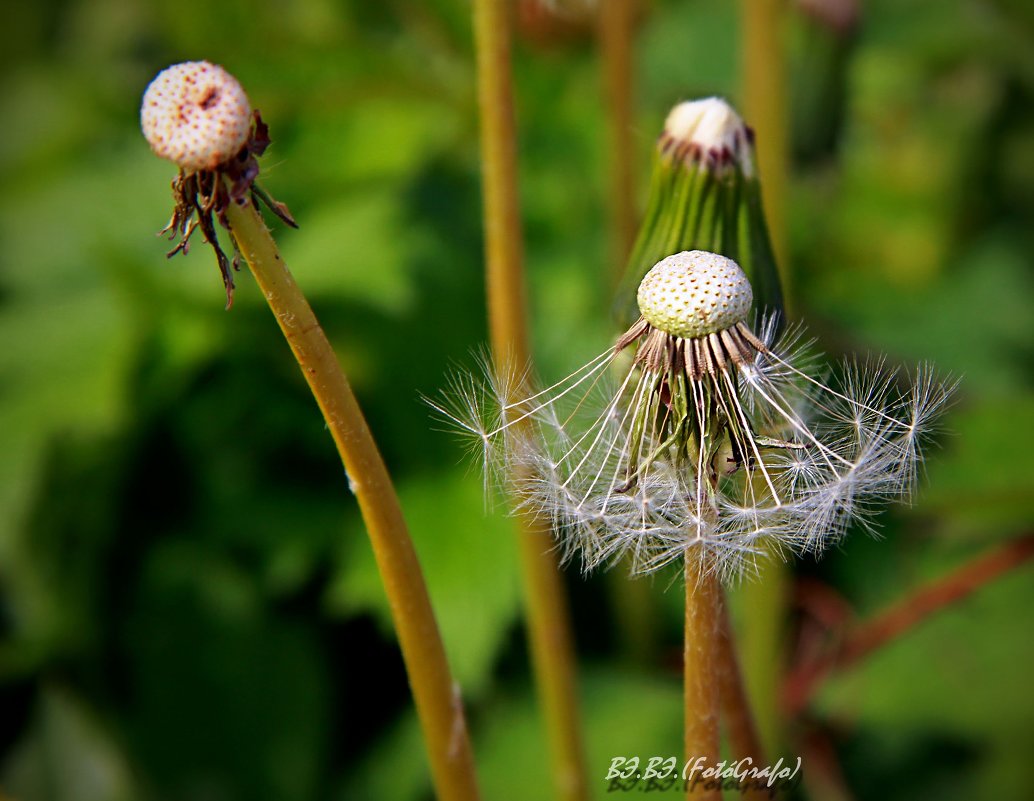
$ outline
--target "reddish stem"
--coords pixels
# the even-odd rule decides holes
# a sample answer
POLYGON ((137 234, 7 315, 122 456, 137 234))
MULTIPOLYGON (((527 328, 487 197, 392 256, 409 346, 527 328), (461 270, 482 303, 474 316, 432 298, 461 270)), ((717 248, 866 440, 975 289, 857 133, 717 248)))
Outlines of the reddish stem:
POLYGON ((851 793, 844 775, 833 743, 827 731, 816 728, 805 734, 800 745, 803 761, 807 768, 802 774, 808 797, 830 801, 854 801, 854 797, 851 793))
POLYGON ((784 705, 792 716, 805 708, 821 683, 831 672, 851 667, 944 608, 963 599, 1001 575, 1034 557, 1034 534, 1027 534, 963 565, 948 575, 921 589, 870 620, 856 626, 838 648, 818 659, 799 666, 791 672, 784 685, 784 705))

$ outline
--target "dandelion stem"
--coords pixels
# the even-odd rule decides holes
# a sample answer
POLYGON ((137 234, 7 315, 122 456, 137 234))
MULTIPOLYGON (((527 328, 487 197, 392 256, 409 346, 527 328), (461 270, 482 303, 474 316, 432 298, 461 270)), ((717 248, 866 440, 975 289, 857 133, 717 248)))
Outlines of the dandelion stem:
MULTIPOLYGON (((719 688, 722 716, 733 754, 738 760, 749 756, 753 761, 753 765, 759 767, 767 764, 760 739, 744 685, 726 601, 723 591, 719 606, 720 622, 720 633, 718 645, 718 668, 719 688)), ((767 797, 767 791, 750 789, 745 797, 767 797)))
MULTIPOLYGON (((788 168, 787 95, 784 37, 784 0, 741 0, 740 14, 742 38, 744 112, 755 131, 759 173, 763 179, 763 205, 780 275, 784 300, 792 297, 792 289, 787 268, 785 201, 788 168)), ((778 694, 784 657, 782 644, 789 599, 789 570, 781 561, 772 559, 764 566, 758 580, 749 583, 744 587, 745 606, 743 650, 747 682, 762 735, 770 753, 776 748, 780 735, 778 694)))
MULTIPOLYGON (((484 215, 486 238, 486 285, 491 343, 497 369, 505 376, 514 368, 521 372, 530 363, 526 326, 525 288, 516 173, 516 140, 510 67, 510 4, 504 0, 474 0, 473 9, 481 131, 484 215)), ((527 609, 528 632, 536 681, 545 713, 558 796, 566 801, 580 801, 588 797, 587 782, 575 682, 574 647, 565 595, 548 524, 526 515, 518 518, 520 551, 527 609)), ((525 477, 519 475, 511 477, 518 483, 525 477)))
POLYGON ((479 798, 473 760, 458 687, 453 681, 420 567, 390 478, 346 378, 325 335, 309 305, 280 256, 272 236, 252 203, 241 206, 231 202, 226 210, 232 234, 264 294, 319 405, 341 457, 364 519, 388 599, 428 750, 436 796, 442 801, 470 801, 479 798))
POLYGON ((803 762, 807 767, 802 776, 807 798, 823 799, 823 801, 855 801, 855 795, 850 791, 838 757, 831 733, 818 725, 814 725, 811 730, 795 737, 803 762))
MULTIPOLYGON (((718 578, 703 566, 701 558, 696 553, 687 553, 685 569, 686 600, 685 607, 684 678, 684 738, 686 759, 691 764, 702 758, 702 767, 713 768, 719 760, 719 662, 718 645, 721 634, 720 620, 721 590, 718 578)), ((687 784, 687 796, 693 800, 721 801, 721 789, 709 788, 698 772, 687 784)))
POLYGON ((741 0, 741 29, 742 35, 744 112, 755 133, 758 168, 763 180, 762 188, 764 211, 779 267, 782 287, 789 294, 785 209, 786 188, 788 181, 788 142, 786 65, 784 39, 785 0, 741 0))
POLYGON ((607 97, 610 127, 610 208, 615 268, 614 278, 615 284, 621 279, 636 232, 635 227, 634 185, 632 131, 632 4, 630 0, 608 0, 599 7, 599 35, 605 91, 607 97))
POLYGON ((745 667, 745 679, 762 738, 769 753, 777 750, 781 735, 781 720, 778 693, 785 662, 784 637, 786 630, 785 615, 790 594, 791 575, 788 567, 772 558, 759 567, 759 577, 743 588, 744 610, 742 650, 745 667))

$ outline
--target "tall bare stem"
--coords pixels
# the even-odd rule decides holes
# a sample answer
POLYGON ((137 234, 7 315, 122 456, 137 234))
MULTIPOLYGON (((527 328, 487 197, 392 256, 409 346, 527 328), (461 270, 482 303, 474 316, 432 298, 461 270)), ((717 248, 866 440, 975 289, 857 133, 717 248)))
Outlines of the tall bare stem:
POLYGON ((472 753, 458 687, 453 681, 423 576, 391 481, 348 382, 317 319, 280 256, 272 236, 252 204, 229 203, 227 214, 234 238, 276 318, 319 405, 344 464, 363 516, 389 602, 427 747, 436 794, 440 801, 473 801, 479 798, 472 753))
POLYGON ((610 208, 614 263, 614 283, 620 282, 636 233, 636 224, 633 147, 632 44, 633 0, 608 0, 599 5, 599 35, 605 91, 608 104, 610 136, 610 208))
MULTIPOLYGON (((760 767, 767 764, 757 728, 743 681, 742 673, 736 651, 736 645, 726 602, 723 591, 719 606, 718 678, 722 717, 732 753, 737 759, 750 758, 754 766, 760 767)), ((767 789, 751 787, 744 792, 744 798, 769 798, 767 789)))
MULTIPOLYGON (((764 211, 780 271, 784 302, 788 310, 792 305, 792 291, 787 258, 785 201, 788 173, 787 87, 783 29, 785 0, 741 0, 744 112, 756 135, 756 147, 762 186, 764 211)), ((760 578, 744 585, 745 609, 742 648, 746 681, 763 739, 770 754, 776 750, 780 737, 779 693, 784 655, 783 646, 790 590, 790 571, 781 560, 773 559, 762 567, 760 578)))
POLYGON ((764 210, 780 271, 780 279, 785 295, 792 295, 788 261, 785 204, 788 181, 788 108, 785 48, 783 43, 786 0, 741 0, 741 20, 743 65, 743 106, 746 119, 755 132, 759 174, 763 177, 762 188, 764 210))
MULTIPOLYGON (((721 588, 717 578, 701 568, 701 559, 687 555, 685 570, 684 691, 684 742, 686 759, 691 765, 700 759, 701 768, 712 768, 719 762, 719 717, 720 713, 718 644, 721 633, 720 618, 721 588)), ((715 786, 709 787, 698 771, 687 783, 687 797, 696 801, 721 801, 721 790, 715 786)))
MULTIPOLYGON (((516 172, 516 141, 510 63, 510 4, 504 0, 475 0, 473 7, 481 130, 484 218, 486 238, 486 276, 491 344, 498 369, 506 374, 515 366, 521 371, 529 362, 523 257, 516 172)), ((529 638, 535 676, 547 724, 558 796, 566 801, 582 801, 588 792, 576 690, 573 640, 565 594, 548 526, 525 516, 518 523, 529 638)))

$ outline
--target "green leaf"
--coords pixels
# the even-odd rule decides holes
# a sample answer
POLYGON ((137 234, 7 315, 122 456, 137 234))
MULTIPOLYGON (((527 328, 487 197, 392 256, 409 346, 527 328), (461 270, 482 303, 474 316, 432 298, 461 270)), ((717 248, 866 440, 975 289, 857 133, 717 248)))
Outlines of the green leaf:
POLYGON ((130 768, 120 748, 97 714, 72 692, 57 685, 49 684, 42 687, 30 724, 0 768, 0 784, 17 798, 57 801, 134 801, 141 798, 140 788, 135 787, 130 768))
MULTIPOLYGON (((639 756, 644 765, 651 756, 676 756, 682 765, 682 699, 679 678, 661 679, 647 675, 598 667, 580 671, 579 679, 590 797, 605 797, 608 785, 605 777, 615 756, 639 756)), ((551 801, 557 797, 544 725, 531 688, 502 691, 485 704, 468 706, 480 787, 485 798, 551 801)), ((366 757, 355 777, 346 784, 339 798, 388 798, 404 801, 421 798, 430 789, 415 715, 410 714, 398 722, 392 732, 366 757)))
POLYGON ((866 281, 852 275, 829 279, 840 284, 842 291, 830 292, 813 302, 844 326, 857 332, 872 349, 890 353, 896 359, 933 362, 943 373, 952 373, 962 380, 962 393, 999 396, 1022 389, 1029 384, 1028 360, 1034 347, 1034 319, 1029 310, 1034 298, 1034 287, 1020 240, 1011 236, 993 235, 974 243, 971 249, 959 255, 943 278, 920 285, 892 287, 872 275, 866 281))
POLYGON ((225 799, 312 799, 321 770, 329 723, 330 680, 314 630, 266 607, 253 579, 234 564, 201 545, 172 539, 151 548, 123 635, 127 645, 129 684, 133 689, 133 703, 127 714, 128 743, 150 780, 172 797, 193 798, 205 788, 225 799))
MULTIPOLYGON (((521 607, 514 525, 502 513, 485 514, 481 483, 475 477, 454 469, 432 476, 413 477, 399 483, 399 495, 430 593, 455 678, 468 696, 475 697, 484 690, 498 653, 504 645, 521 607)), ((366 534, 358 524, 349 527, 346 537, 344 564, 334 580, 329 601, 334 610, 351 613, 373 611, 387 631, 391 628, 390 613, 366 534)))
POLYGON ((1034 398, 1019 395, 982 399, 968 405, 950 416, 943 425, 949 433, 943 438, 943 452, 934 452, 928 470, 928 479, 919 496, 922 512, 936 514, 942 522, 942 536, 961 540, 997 540, 1007 533, 1027 530, 1034 519, 1034 495, 1031 491, 1031 455, 1034 451, 1034 398))
MULTIPOLYGON (((937 797, 945 799, 1030 797, 1034 792, 1034 783, 1028 766, 1032 743, 1029 722, 1034 714, 1034 697, 1029 691, 1029 667, 1034 659, 1034 646, 1016 615, 1034 603, 1030 563, 979 590, 976 594, 943 611, 876 653, 855 669, 830 682, 820 697, 821 712, 829 718, 852 721, 856 731, 871 737, 882 737, 885 731, 916 744, 924 738, 952 738, 960 744, 970 744, 972 765, 954 776, 956 782, 938 792, 937 797), (992 621, 1017 621, 1013 626, 992 626, 992 621)), ((909 770, 930 776, 927 765, 913 764, 909 770)), ((885 765, 871 764, 866 767, 876 776, 885 771, 885 765)), ((891 792, 887 799, 915 797, 891 792)))
POLYGON ((5 271, 0 276, 0 338, 6 343, 0 354, 0 431, 4 431, 4 446, 0 453, 0 571, 10 577, 15 618, 28 630, 53 628, 44 597, 48 590, 36 582, 35 569, 25 558, 23 538, 27 520, 52 443, 65 434, 110 432, 118 426, 126 412, 123 388, 136 348, 132 316, 113 287, 118 284, 112 254, 123 262, 153 243, 151 232, 164 214, 157 201, 133 199, 140 179, 152 176, 153 168, 124 157, 71 166, 60 182, 50 180, 0 199, 0 237, 4 242, 5 271))
MULTIPOLYGON (((676 756, 682 765, 683 741, 682 727, 683 707, 680 678, 677 674, 670 679, 599 668, 581 671, 579 678, 590 794, 595 797, 604 797, 609 783, 604 779, 615 756, 639 756, 644 765, 651 756, 676 756)), ((502 698, 494 704, 483 730, 475 732, 475 750, 481 769, 482 788, 486 798, 505 798, 518 796, 524 801, 547 801, 556 797, 542 720, 528 694, 502 698)))
POLYGON ((350 299, 398 318, 411 308, 415 302, 412 257, 414 242, 404 227, 399 195, 391 186, 382 189, 361 192, 321 205, 307 214, 299 230, 284 235, 282 248, 283 256, 309 297, 334 296, 350 299))

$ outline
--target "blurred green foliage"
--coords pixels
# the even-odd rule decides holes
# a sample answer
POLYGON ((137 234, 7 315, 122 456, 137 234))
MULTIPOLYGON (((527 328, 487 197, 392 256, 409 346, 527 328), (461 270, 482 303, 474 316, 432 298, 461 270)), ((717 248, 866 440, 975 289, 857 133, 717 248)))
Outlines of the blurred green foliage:
MULTIPOLYGON (((418 396, 437 392, 451 363, 467 363, 484 338, 479 186, 469 7, 463 0, 138 3, 133 0, 52 0, 5 9, 0 151, 0 660, 0 788, 20 801, 423 799, 430 791, 403 670, 359 516, 321 418, 249 276, 241 274, 235 309, 225 314, 218 270, 202 244, 167 264, 153 234, 168 218, 173 168, 151 156, 136 126, 139 97, 152 75, 171 62, 202 58, 222 63, 239 77, 272 129, 274 145, 263 161, 263 184, 291 206, 301 230, 277 230, 285 254, 339 352, 399 486, 457 677, 464 687, 487 799, 549 799, 548 766, 520 629, 520 593, 509 520, 484 508, 479 479, 450 437, 436 430, 418 396)), ((856 536, 823 562, 798 566, 844 594, 864 615, 1034 523, 1034 313, 1034 13, 1024 0, 870 0, 840 68, 797 71, 797 93, 834 125, 796 166, 790 220, 797 305, 828 351, 886 352, 893 363, 929 360, 962 379, 962 390, 915 506, 885 515, 882 542, 856 536)), ((811 714, 831 735, 856 798, 1034 798, 1030 617, 1034 594, 1029 567, 986 588, 828 685, 811 714)), ((547 45, 526 33, 515 50, 523 200, 538 371, 555 377, 601 349, 612 334, 606 312, 605 127, 597 58, 588 36, 547 45)), ((627 664, 612 608, 613 581, 583 577, 567 571, 584 670, 582 685, 593 776, 601 780, 613 755, 679 754, 679 602, 664 576, 650 582, 660 640, 655 660, 627 664)), ((637 146, 643 177, 655 133, 672 102, 706 94, 737 95, 736 3, 659 1, 647 5, 637 36, 637 146)))

